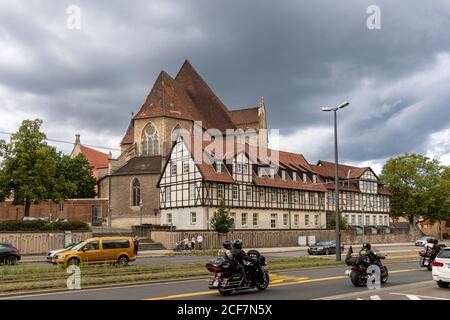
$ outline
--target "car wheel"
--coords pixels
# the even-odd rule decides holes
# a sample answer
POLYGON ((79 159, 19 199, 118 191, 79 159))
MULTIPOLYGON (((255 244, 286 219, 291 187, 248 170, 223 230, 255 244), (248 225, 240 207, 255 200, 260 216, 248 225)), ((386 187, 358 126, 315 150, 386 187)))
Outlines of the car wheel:
POLYGON ((127 266, 129 261, 128 257, 124 255, 119 257, 117 263, 119 264, 117 265, 123 266, 127 266))
POLYGON ((80 264, 80 260, 77 258, 71 258, 70 260, 69 258, 68 265, 72 265, 79 266, 80 264))
POLYGON ((448 288, 450 284, 449 282, 437 281, 438 286, 441 288, 448 288))
POLYGON ((15 265, 17 261, 17 257, 13 256, 8 256, 6 260, 7 265, 15 265))

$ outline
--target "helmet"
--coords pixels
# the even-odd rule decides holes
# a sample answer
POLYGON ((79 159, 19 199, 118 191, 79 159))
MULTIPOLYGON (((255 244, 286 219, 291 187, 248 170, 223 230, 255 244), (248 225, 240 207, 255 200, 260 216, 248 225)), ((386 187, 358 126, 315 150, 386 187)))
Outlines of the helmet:
POLYGON ((243 242, 241 241, 243 240, 238 239, 233 242, 233 247, 236 249, 242 249, 243 242))
POLYGON ((369 243, 363 243, 362 248, 364 249, 371 250, 371 244, 369 243))
POLYGON ((430 238, 428 238, 427 241, 427 243, 434 243, 434 239, 430 238))
POLYGON ((433 243, 437 245, 438 244, 438 240, 436 238, 435 240, 434 238, 433 243))
POLYGON ((231 250, 232 246, 232 241, 229 240, 225 240, 223 243, 223 248, 230 250, 231 250))

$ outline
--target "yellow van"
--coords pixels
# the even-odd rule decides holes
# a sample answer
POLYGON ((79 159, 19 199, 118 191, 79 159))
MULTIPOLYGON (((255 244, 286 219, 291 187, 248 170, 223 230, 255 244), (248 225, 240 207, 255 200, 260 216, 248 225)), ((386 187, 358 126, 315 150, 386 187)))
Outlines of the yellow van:
POLYGON ((58 253, 53 257, 52 262, 53 264, 62 265, 78 265, 81 263, 98 263, 109 262, 116 263, 120 265, 127 265, 128 262, 137 260, 134 254, 134 243, 132 237, 99 237, 97 238, 91 238, 84 241, 72 248, 58 253))

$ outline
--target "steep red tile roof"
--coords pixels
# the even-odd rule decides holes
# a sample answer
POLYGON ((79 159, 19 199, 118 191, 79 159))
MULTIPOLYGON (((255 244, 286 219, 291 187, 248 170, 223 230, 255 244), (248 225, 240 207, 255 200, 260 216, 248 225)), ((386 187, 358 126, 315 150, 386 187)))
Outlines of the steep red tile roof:
POLYGON ((277 174, 273 179, 266 176, 260 177, 253 173, 253 179, 254 183, 258 186, 277 187, 279 188, 296 189, 308 191, 319 191, 324 192, 328 190, 321 184, 307 183, 302 182, 300 178, 294 181, 287 175, 285 180, 281 179, 277 174))
POLYGON ((252 107, 254 108, 239 109, 235 110, 231 110, 229 111, 229 115, 234 124, 239 128, 244 129, 242 130, 249 129, 258 129, 259 126, 258 107, 252 107))
POLYGON ((134 141, 134 122, 135 121, 131 120, 126 132, 126 133, 122 140, 120 144, 122 145, 127 144, 132 144, 134 141))
POLYGON ((236 129, 236 125, 232 121, 227 108, 222 102, 214 93, 203 79, 186 59, 175 78, 176 82, 183 86, 186 92, 187 92, 194 103, 197 110, 200 116, 197 120, 201 120, 205 123, 203 127, 212 128, 216 128, 222 131, 229 129, 236 129))
MULTIPOLYGON (((166 71, 161 71, 145 101, 138 112, 133 119, 140 119, 165 116, 193 121, 201 121, 204 128, 213 128, 221 130, 223 133, 227 129, 258 129, 259 125, 258 107, 235 110, 229 110, 215 94, 203 79, 186 59, 174 80, 166 71)), ((122 140, 121 144, 132 144, 134 139, 133 123, 130 123, 126 133, 122 140)))
POLYGON ((104 168, 108 167, 109 162, 108 158, 108 154, 106 154, 102 152, 96 150, 82 145, 80 145, 80 149, 81 151, 87 159, 91 167, 95 169, 104 168))
MULTIPOLYGON (((367 167, 358 167, 340 164, 339 164, 338 168, 339 178, 342 179, 357 179, 367 170, 371 168, 367 167)), ((324 177, 335 177, 335 163, 326 161, 320 160, 317 165, 312 166, 317 173, 324 177)))
POLYGON ((190 120, 200 120, 201 117, 189 96, 186 92, 183 87, 178 84, 171 76, 162 70, 157 79, 146 100, 139 111, 135 116, 134 119, 148 118, 153 117, 167 116, 190 120))

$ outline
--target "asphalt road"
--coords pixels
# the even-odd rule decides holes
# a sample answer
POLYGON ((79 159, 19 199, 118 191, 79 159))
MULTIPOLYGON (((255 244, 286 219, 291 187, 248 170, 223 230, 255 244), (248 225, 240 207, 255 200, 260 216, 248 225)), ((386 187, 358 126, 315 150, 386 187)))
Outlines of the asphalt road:
MULTIPOLYGON (((195 256, 187 254, 178 254, 174 256, 158 257, 139 257, 133 264, 145 265, 158 264, 188 263, 202 262, 206 263, 208 261, 213 257, 209 256, 195 256)), ((264 253, 264 255, 268 260, 288 258, 304 257, 309 255, 306 250, 294 250, 296 251, 291 251, 275 253, 264 253)), ((385 246, 379 247, 379 250, 384 253, 399 251, 408 251, 415 250, 420 251, 420 248, 413 245, 393 245, 391 246, 385 246)), ((27 262, 26 264, 31 266, 34 265, 38 265, 41 263, 35 262, 27 262)), ((42 263, 47 262, 45 256, 42 256, 42 263)), ((347 252, 348 246, 346 246, 344 252, 345 253, 347 252)), ((374 245, 374 249, 377 249, 376 245, 374 245)), ((358 248, 354 248, 355 252, 358 248)), ((22 261, 19 265, 23 265, 22 261)))
MULTIPOLYGON (((118 299, 122 300, 129 299, 222 299, 237 299, 280 300, 287 299, 291 300, 302 299, 317 299, 354 293, 363 296, 378 290, 369 290, 365 288, 357 288, 352 285, 349 278, 344 275, 346 267, 334 267, 330 268, 312 269, 307 270, 286 272, 279 272, 271 275, 271 283, 267 290, 260 292, 256 290, 241 291, 228 297, 222 296, 215 291, 207 289, 207 279, 181 281, 151 284, 136 285, 121 287, 81 290, 15 297, 9 299, 27 299, 40 300, 44 299, 57 300, 66 299, 75 300, 86 299, 90 300, 103 299, 118 299)), ((387 284, 380 290, 387 289, 395 290, 398 286, 431 280, 431 272, 418 269, 417 262, 408 262, 406 263, 393 263, 388 265, 390 276, 387 284)), ((348 297, 352 299, 358 297, 348 297)))

